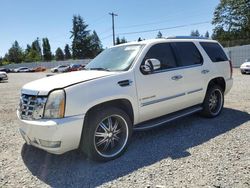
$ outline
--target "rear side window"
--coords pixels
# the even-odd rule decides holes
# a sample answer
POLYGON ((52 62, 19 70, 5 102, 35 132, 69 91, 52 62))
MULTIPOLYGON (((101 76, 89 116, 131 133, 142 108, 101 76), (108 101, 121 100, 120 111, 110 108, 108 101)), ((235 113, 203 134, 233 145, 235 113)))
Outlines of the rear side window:
POLYGON ((218 43, 206 42, 200 42, 201 45, 206 52, 210 58, 212 62, 215 62, 228 61, 228 59, 225 53, 221 47, 218 43))
POLYGON ((190 42, 174 42, 176 43, 172 43, 176 52, 179 62, 179 66, 189 66, 193 65, 202 64, 203 63, 203 59, 199 51, 195 45, 194 43, 190 42))
POLYGON ((147 53, 144 59, 144 61, 145 63, 145 60, 150 59, 152 58, 157 59, 161 62, 161 66, 160 70, 168 69, 173 68, 174 68, 178 65, 176 65, 176 60, 174 55, 173 52, 171 45, 168 43, 159 43, 161 44, 157 44, 151 47, 147 53))

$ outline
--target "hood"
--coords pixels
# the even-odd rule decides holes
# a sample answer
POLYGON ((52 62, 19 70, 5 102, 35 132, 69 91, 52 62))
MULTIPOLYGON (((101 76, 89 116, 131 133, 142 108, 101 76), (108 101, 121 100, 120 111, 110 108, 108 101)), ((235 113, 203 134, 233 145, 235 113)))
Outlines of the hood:
POLYGON ((0 74, 8 74, 6 72, 0 71, 0 74))
POLYGON ((22 91, 22 93, 26 94, 35 95, 47 95, 51 90, 63 88, 71 85, 79 83, 88 81, 99 78, 108 76, 114 74, 118 74, 114 72, 103 71, 85 70, 84 71, 80 71, 67 73, 64 73, 52 76, 47 77, 34 81, 31 82, 23 86, 22 91))

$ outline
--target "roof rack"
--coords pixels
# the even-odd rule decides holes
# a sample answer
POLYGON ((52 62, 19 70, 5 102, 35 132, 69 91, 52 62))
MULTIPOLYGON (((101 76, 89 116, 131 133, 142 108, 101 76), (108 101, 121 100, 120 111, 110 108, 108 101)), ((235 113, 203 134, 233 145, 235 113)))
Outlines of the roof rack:
POLYGON ((210 39, 206 37, 201 37, 191 36, 170 36, 172 37, 167 37, 167 39, 210 39))

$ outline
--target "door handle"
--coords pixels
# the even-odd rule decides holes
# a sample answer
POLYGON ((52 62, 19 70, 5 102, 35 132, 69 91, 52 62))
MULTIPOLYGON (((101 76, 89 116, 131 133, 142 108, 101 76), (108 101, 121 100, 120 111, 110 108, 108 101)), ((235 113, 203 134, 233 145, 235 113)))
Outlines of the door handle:
POLYGON ((184 77, 180 75, 175 75, 177 76, 174 76, 170 79, 175 80, 176 80, 176 81, 184 77))
POLYGON ((202 74, 206 74, 210 72, 208 69, 203 70, 201 72, 202 74))

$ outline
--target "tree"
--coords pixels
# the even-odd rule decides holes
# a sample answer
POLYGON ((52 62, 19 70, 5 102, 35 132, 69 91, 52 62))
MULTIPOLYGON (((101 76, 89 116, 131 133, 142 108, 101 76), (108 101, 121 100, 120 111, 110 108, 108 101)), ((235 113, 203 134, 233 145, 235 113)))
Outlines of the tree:
POLYGON ((200 37, 201 36, 198 30, 192 30, 190 36, 200 37))
POLYGON ((27 62, 34 62, 39 61, 41 60, 41 56, 39 52, 35 49, 35 44, 33 44, 33 48, 32 49, 31 45, 27 44, 27 46, 24 53, 24 61, 27 62))
POLYGON ((60 60, 64 60, 64 54, 61 48, 57 48, 56 52, 55 53, 55 57, 57 61, 60 60))
POLYGON ((39 55, 42 60, 42 53, 39 39, 38 37, 36 40, 32 42, 31 49, 35 51, 39 54, 39 55))
POLYGON ((74 15, 73 18, 73 27, 71 33, 72 34, 70 38, 73 38, 72 45, 72 53, 73 59, 80 59, 89 58, 90 52, 91 41, 91 37, 89 33, 91 31, 87 30, 88 25, 84 22, 82 17, 79 14, 78 16, 74 15))
POLYGON ((94 30, 92 35, 91 36, 91 50, 90 48, 91 54, 91 58, 93 58, 99 54, 102 50, 102 47, 101 42, 95 30, 94 30))
POLYGON ((116 40, 116 45, 120 44, 127 43, 127 39, 126 41, 125 37, 121 38, 117 37, 116 40))
POLYGON ((116 37, 116 43, 114 44, 118 45, 122 43, 121 42, 119 37, 116 37))
POLYGON ((245 43, 250 43, 250 0, 220 0, 220 2, 216 8, 214 12, 214 17, 212 23, 215 27, 213 31, 213 38, 220 41, 222 44, 227 42, 228 41, 234 40, 238 41, 238 44, 245 43))
POLYGON ((205 34, 205 38, 209 38, 210 36, 208 30, 205 34))
POLYGON ((163 36, 161 32, 159 31, 156 37, 157 38, 162 38, 163 36))
POLYGON ((69 46, 70 45, 66 44, 64 49, 65 59, 66 60, 71 59, 72 58, 69 46))
POLYGON ((23 52, 17 41, 15 41, 12 46, 8 51, 8 60, 9 62, 20 63, 23 61, 23 52))
POLYGON ((48 38, 44 38, 42 39, 43 43, 42 42, 43 50, 43 59, 46 61, 51 61, 52 60, 52 56, 50 44, 48 38))

